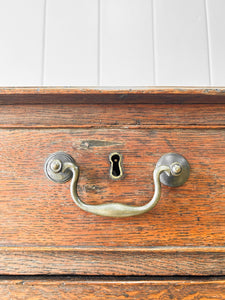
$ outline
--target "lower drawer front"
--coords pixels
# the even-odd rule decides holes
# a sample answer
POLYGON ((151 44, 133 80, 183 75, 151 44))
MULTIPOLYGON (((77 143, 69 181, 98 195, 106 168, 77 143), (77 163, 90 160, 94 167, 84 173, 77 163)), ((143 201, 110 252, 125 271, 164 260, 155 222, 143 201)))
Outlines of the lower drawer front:
POLYGON ((150 275, 166 275, 183 274, 206 275, 213 274, 222 275, 225 271, 225 253, 224 249, 225 233, 225 178, 224 150, 225 146, 225 130, 161 129, 122 129, 2 129, 0 145, 1 149, 0 190, 0 248, 1 256, 0 273, 5 274, 65 274, 150 275), (72 202, 68 183, 62 184, 53 183, 46 178, 43 169, 46 158, 53 152, 63 151, 71 154, 80 168, 80 179, 78 185, 78 193, 83 201, 90 204, 98 204, 108 202, 119 202, 131 205, 142 205, 151 199, 154 188, 152 174, 156 163, 163 154, 173 152, 181 154, 189 161, 191 169, 190 178, 183 186, 175 188, 163 186, 161 199, 154 209, 143 215, 125 218, 113 218, 97 216, 83 211, 72 202), (122 155, 124 176, 118 180, 111 179, 109 175, 109 153, 118 152, 122 155))
POLYGON ((60 279, 50 280, 26 280, 21 279, 17 280, 0 280, 0 289, 1 299, 30 299, 80 299, 86 300, 105 299, 143 299, 141 300, 152 299, 154 300, 159 299, 167 300, 172 299, 225 299, 225 281, 223 280, 204 281, 196 280, 174 280, 170 281, 166 280, 162 281, 125 281, 73 280, 60 279))

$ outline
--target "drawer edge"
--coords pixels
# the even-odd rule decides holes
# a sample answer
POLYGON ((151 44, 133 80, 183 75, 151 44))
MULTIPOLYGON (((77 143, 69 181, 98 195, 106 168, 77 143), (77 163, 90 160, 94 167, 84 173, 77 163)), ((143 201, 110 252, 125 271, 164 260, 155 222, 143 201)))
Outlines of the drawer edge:
POLYGON ((71 274, 76 275, 152 275, 160 276, 183 275, 202 275, 206 276, 211 275, 225 275, 225 247, 168 247, 161 247, 150 249, 113 249, 108 248, 90 249, 78 249, 59 247, 0 247, 0 274, 5 275, 38 275, 42 274, 61 275, 71 274))
POLYGON ((59 280, 45 279, 31 280, 18 279, 14 280, 0 280, 0 289, 1 299, 27 299, 34 298, 49 299, 53 297, 57 297, 57 299, 128 299, 160 299, 167 295, 171 299, 183 299, 189 296, 193 299, 197 298, 200 299, 207 297, 207 299, 216 297, 216 299, 221 299, 225 297, 225 280, 162 280, 130 281, 93 280, 85 280, 63 279, 59 280))

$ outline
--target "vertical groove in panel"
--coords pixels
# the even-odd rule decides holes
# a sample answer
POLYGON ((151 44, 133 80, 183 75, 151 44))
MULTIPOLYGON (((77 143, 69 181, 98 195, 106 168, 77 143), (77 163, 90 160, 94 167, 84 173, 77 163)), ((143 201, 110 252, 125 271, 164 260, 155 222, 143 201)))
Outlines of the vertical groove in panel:
POLYGON ((46 45, 45 68, 45 77, 44 84, 50 86, 96 86, 98 82, 98 0, 48 0, 46 26, 46 45))
POLYGON ((45 50, 46 44, 46 16, 47 4, 47 0, 44 0, 44 5, 43 22, 43 31, 42 48, 42 68, 41 79, 41 83, 42 87, 44 85, 45 71, 45 52, 46 48, 45 50))
POLYGON ((206 6, 208 18, 209 43, 209 47, 211 60, 211 69, 212 85, 217 86, 224 86, 225 84, 225 40, 224 36, 225 28, 225 0, 206 0, 206 6))
POLYGON ((156 69, 156 60, 155 51, 156 53, 155 44, 156 37, 155 28, 155 5, 154 0, 152 0, 152 43, 153 59, 153 84, 155 87, 156 83, 156 74, 157 70, 156 69))
POLYGON ((101 65, 100 67, 101 61, 101 45, 100 47, 101 43, 101 0, 98 0, 98 35, 97 50, 98 54, 97 52, 97 85, 100 86, 101 78, 101 65))
POLYGON ((146 86, 153 85, 153 73, 154 65, 153 61, 152 28, 152 0, 105 0, 101 2, 101 14, 102 18, 101 25, 101 85, 110 86, 146 86))
POLYGON ((207 0, 204 0, 204 4, 205 18, 206 24, 207 36, 206 34, 207 42, 208 57, 208 61, 209 77, 209 82, 210 86, 212 84, 211 73, 211 50, 210 45, 209 30, 208 17, 208 13, 207 0))
POLYGON ((182 85, 186 86, 209 85, 209 76, 207 42, 207 35, 204 8, 204 0, 157 0, 155 3, 155 27, 156 49, 155 53, 156 57, 156 70, 157 68, 156 81, 157 85, 182 85))

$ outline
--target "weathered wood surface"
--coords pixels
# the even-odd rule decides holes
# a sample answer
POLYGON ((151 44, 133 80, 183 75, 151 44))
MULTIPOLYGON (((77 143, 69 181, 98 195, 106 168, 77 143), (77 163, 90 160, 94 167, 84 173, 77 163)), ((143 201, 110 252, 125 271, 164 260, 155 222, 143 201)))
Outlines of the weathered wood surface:
POLYGON ((176 247, 132 248, 108 248, 103 246, 94 248, 92 247, 86 248, 76 247, 42 247, 38 246, 34 247, 29 247, 25 245, 19 247, 0 247, 0 273, 4 275, 64 275, 68 274, 83 275, 157 275, 183 275, 187 276, 192 275, 202 275, 206 276, 215 275, 225 275, 225 252, 224 247, 176 247))
POLYGON ((224 274, 225 205, 224 172, 225 131, 221 130, 158 130, 140 129, 136 130, 126 129, 53 129, 34 130, 2 129, 0 145, 1 149, 0 194, 0 240, 3 261, 1 273, 52 273, 101 274, 171 274, 224 274), (60 150, 68 152, 73 156, 80 168, 79 195, 86 202, 92 204, 107 202, 120 202, 132 205, 140 205, 146 203, 152 195, 153 189, 152 172, 157 161, 164 153, 175 152, 184 155, 191 165, 191 176, 184 186, 177 188, 162 187, 162 196, 157 206, 150 212, 140 216, 118 219, 96 216, 81 210, 73 203, 69 190, 69 183, 57 184, 48 180, 43 171, 44 162, 48 155, 60 150), (40 263, 37 270, 34 252, 27 254, 29 247, 45 247, 43 246, 80 248, 77 254, 72 248, 66 259, 69 267, 59 263, 63 256, 54 264, 54 250, 46 255, 50 261, 51 254, 53 267, 45 266, 48 260, 43 258, 46 254, 40 250, 37 259, 40 263), (108 155, 116 150, 123 155, 124 178, 114 182, 109 176, 109 166, 108 155), (202 249, 189 258, 187 254, 181 255, 182 249, 178 250, 179 254, 153 256, 150 249, 155 247, 182 247, 197 247, 202 249), (118 249, 126 253, 123 261, 120 254, 103 253, 108 246, 112 250, 118 249), (17 254, 6 248, 15 246, 21 247, 25 255, 17 254), (220 254, 213 250, 207 257, 208 247, 223 247, 220 254), (149 259, 147 254, 141 256, 142 247, 151 255, 149 259), (127 264, 128 252, 134 250, 127 264), (102 250, 102 264, 97 257, 102 250), (94 251, 98 247, 98 255, 94 257, 94 251), (85 248, 91 250, 87 256, 85 248), (116 261, 122 263, 114 265, 116 261), (70 263, 74 259, 74 264, 70 263), (14 268, 10 261, 14 263, 14 268))
POLYGON ((175 299, 179 300, 184 299, 190 300, 199 299, 225 299, 225 283, 224 279, 206 280, 165 280, 161 281, 157 280, 126 281, 106 280, 88 280, 60 279, 51 280, 43 279, 31 279, 27 280, 23 279, 19 279, 15 280, 0 280, 0 292, 2 300, 11 299, 25 300, 28 299, 63 299, 92 300, 102 299, 107 300, 122 299, 141 299, 164 300, 175 299))
POLYGON ((87 247, 96 246, 123 247, 184 246, 224 246, 225 232, 225 200, 224 177, 225 169, 224 160, 225 134, 224 130, 168 130, 90 129, 76 130, 66 129, 48 130, 0 130, 1 137, 0 146, 1 150, 0 191, 0 245, 22 245, 83 246, 87 247), (78 192, 83 201, 90 204, 97 204, 105 202, 120 202, 132 205, 142 205, 150 200, 153 193, 153 184, 152 173, 158 160, 164 153, 171 152, 180 153, 189 161, 191 168, 190 178, 183 186, 175 188, 163 186, 161 198, 156 207, 150 212, 140 216, 118 219, 96 216, 81 210, 73 203, 69 189, 69 183, 63 184, 56 184, 47 179, 43 170, 44 163, 48 155, 58 151, 64 151, 70 153, 76 161, 80 169, 80 178, 78 192), (119 180, 112 180, 109 175, 110 164, 108 158, 109 154, 116 151, 123 156, 124 177, 119 180))
POLYGON ((155 104, 150 105, 138 104, 119 104, 109 104, 105 105, 87 104, 72 104, 68 105, 62 104, 55 105, 51 104, 41 105, 37 104, 35 105, 0 105, 0 127, 7 128, 67 128, 88 128, 92 127, 119 128, 152 128, 156 129, 171 128, 192 128, 196 129, 207 128, 225 128, 225 104, 219 104, 215 105, 211 104, 202 105, 196 104, 175 105, 155 104))
POLYGON ((56 104, 69 104, 73 103, 88 104, 94 103, 97 104, 106 104, 110 103, 119 104, 135 104, 139 103, 146 104, 154 103, 159 104, 183 104, 187 103, 191 104, 195 103, 196 104, 201 103, 205 104, 210 103, 212 104, 225 103, 225 88, 178 88, 174 87, 170 88, 161 88, 129 89, 125 88, 117 89, 107 89, 109 88, 101 89, 92 89, 83 87, 85 88, 0 88, 0 104, 45 104, 49 103, 56 104))
POLYGON ((0 179, 0 274, 63 274, 150 275, 225 275, 225 183, 224 179, 225 167, 224 160, 225 138, 225 89, 164 90, 111 91, 61 89, 0 89, 0 156, 1 160, 0 179), (80 168, 79 195, 83 201, 92 204, 107 202, 118 202, 134 205, 141 205, 147 202, 153 193, 152 173, 159 158, 167 152, 175 152, 187 157, 191 167, 191 176, 184 186, 177 188, 162 187, 162 195, 159 203, 151 212, 139 216, 119 219, 96 216, 82 211, 73 203, 69 190, 69 183, 63 184, 52 183, 46 177, 43 170, 45 159, 55 151, 64 151, 72 155, 80 168), (123 155, 124 177, 114 182, 109 176, 109 154, 116 151, 123 155))

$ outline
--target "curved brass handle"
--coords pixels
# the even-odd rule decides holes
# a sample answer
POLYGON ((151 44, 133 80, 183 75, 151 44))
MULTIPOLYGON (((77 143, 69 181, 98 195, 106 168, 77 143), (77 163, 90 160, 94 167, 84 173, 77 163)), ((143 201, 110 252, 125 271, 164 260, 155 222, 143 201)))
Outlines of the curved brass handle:
POLYGON ((189 178, 189 165, 187 161, 183 156, 173 153, 167 154, 161 157, 156 166, 153 173, 153 177, 155 188, 154 194, 151 200, 146 204, 142 206, 131 206, 119 203, 110 203, 95 205, 88 205, 81 201, 77 193, 77 184, 79 176, 79 169, 72 157, 62 151, 51 155, 47 160, 45 164, 45 172, 48 178, 56 182, 63 182, 67 181, 72 177, 70 188, 72 199, 80 208, 88 212, 98 215, 110 217, 125 217, 138 215, 146 212, 152 209, 156 205, 160 198, 161 192, 161 188, 160 181, 169 186, 180 186, 189 178))

